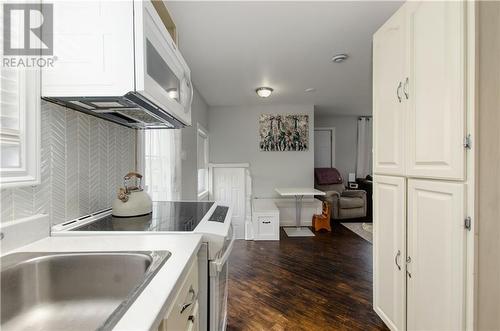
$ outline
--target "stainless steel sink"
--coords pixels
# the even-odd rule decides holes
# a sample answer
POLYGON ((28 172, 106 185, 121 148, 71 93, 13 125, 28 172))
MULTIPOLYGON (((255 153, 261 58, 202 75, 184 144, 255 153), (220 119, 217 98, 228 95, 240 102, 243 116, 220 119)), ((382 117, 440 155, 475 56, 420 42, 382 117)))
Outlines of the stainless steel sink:
POLYGON ((156 251, 144 252, 75 252, 53 253, 14 253, 0 258, 1 270, 1 308, 0 327, 1 331, 42 330, 52 331, 61 330, 107 330, 113 327, 169 257, 170 251, 156 251))

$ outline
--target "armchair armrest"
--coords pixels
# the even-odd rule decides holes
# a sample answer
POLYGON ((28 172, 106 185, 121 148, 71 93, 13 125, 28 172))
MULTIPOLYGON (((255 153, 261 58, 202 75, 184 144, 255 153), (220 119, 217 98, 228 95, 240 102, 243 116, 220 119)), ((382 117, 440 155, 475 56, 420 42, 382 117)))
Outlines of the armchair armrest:
POLYGON ((342 191, 342 196, 347 197, 353 197, 366 198, 366 191, 362 190, 347 190, 343 192, 342 191))

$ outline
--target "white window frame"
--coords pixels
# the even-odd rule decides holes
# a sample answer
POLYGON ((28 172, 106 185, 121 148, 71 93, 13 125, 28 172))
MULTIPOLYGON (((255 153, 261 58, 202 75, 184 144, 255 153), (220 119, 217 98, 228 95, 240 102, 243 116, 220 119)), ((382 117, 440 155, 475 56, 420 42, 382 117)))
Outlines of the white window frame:
POLYGON ((40 131, 41 119, 40 70, 31 68, 32 69, 18 69, 19 79, 18 84, 20 105, 19 106, 19 122, 20 128, 18 132, 0 129, 0 143, 8 143, 14 141, 18 141, 21 147, 20 160, 20 166, 17 168, 0 168, 0 183, 3 188, 9 188, 39 185, 40 181, 40 147, 41 135, 40 131))
POLYGON ((203 200, 208 199, 209 195, 209 178, 208 174, 209 164, 209 152, 210 140, 208 131, 199 123, 197 123, 196 139, 196 143, 197 151, 196 150, 197 163, 196 167, 197 171, 197 194, 199 200, 203 200), (204 139, 205 143, 205 164, 206 168, 205 183, 205 190, 200 192, 199 190, 198 175, 198 157, 199 153, 198 148, 199 144, 198 141, 200 137, 204 139))

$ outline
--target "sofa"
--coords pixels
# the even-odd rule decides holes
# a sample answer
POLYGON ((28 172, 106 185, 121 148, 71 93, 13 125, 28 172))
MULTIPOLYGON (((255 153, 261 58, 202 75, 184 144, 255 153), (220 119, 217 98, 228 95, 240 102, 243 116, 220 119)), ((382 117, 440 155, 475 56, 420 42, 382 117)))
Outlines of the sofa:
POLYGON ((329 202, 331 206, 331 218, 335 220, 340 220, 358 218, 365 218, 367 214, 367 200, 366 191, 362 190, 356 190, 346 189, 341 176, 337 169, 333 168, 315 168, 315 188, 324 192, 327 195, 316 197, 319 199, 329 202))

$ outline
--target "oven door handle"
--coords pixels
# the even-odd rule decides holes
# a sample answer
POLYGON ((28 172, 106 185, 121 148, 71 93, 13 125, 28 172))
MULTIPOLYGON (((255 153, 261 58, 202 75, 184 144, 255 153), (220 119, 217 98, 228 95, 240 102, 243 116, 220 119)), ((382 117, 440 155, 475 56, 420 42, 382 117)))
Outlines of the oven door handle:
POLYGON ((221 272, 224 265, 227 261, 232 251, 236 238, 236 234, 234 231, 233 234, 231 241, 223 255, 218 259, 215 261, 214 262, 216 270, 218 273, 221 272))

